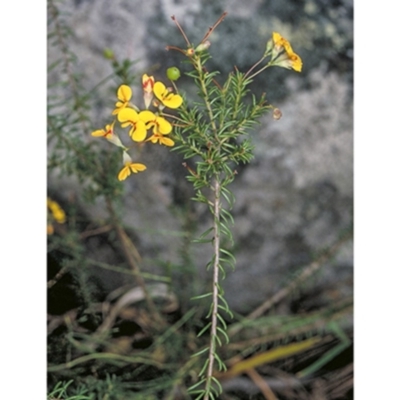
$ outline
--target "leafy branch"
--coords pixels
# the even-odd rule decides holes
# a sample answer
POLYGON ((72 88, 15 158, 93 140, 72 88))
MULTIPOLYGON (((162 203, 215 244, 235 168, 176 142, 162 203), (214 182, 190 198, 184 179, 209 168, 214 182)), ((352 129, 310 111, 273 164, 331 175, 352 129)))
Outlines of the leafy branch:
POLYGON ((187 73, 198 88, 197 94, 201 100, 189 102, 186 98, 179 109, 175 133, 177 144, 174 149, 182 153, 185 159, 195 159, 195 168, 190 167, 185 163, 188 173, 188 180, 193 184, 196 194, 193 200, 207 205, 212 219, 211 227, 202 234, 197 242, 210 243, 213 249, 212 259, 205 266, 212 271, 212 283, 211 291, 197 298, 211 297, 210 309, 207 318, 211 321, 200 331, 199 336, 209 331, 210 338, 208 346, 195 355, 200 356, 206 353, 207 357, 199 373, 199 381, 189 389, 200 399, 214 399, 222 392, 222 388, 216 377, 215 370, 222 371, 227 368, 216 350, 225 342, 230 343, 227 329, 226 316, 232 317, 221 286, 221 280, 225 278, 227 267, 235 268, 235 258, 229 249, 223 246, 224 239, 233 244, 232 226, 234 221, 230 211, 234 203, 234 196, 229 187, 238 172, 234 169, 238 164, 247 163, 253 158, 253 147, 248 136, 261 116, 273 108, 266 100, 263 94, 258 100, 250 91, 248 87, 257 74, 274 64, 271 60, 278 60, 279 51, 269 43, 263 58, 246 73, 242 73, 235 67, 222 86, 216 81, 219 71, 207 71, 206 64, 210 56, 208 50, 210 43, 207 39, 226 14, 225 12, 205 36, 199 46, 195 47, 191 44, 178 22, 173 18, 188 46, 187 50, 168 45, 167 49, 177 50, 186 56, 193 69, 187 73), (270 54, 270 62, 254 72, 255 68, 270 54))

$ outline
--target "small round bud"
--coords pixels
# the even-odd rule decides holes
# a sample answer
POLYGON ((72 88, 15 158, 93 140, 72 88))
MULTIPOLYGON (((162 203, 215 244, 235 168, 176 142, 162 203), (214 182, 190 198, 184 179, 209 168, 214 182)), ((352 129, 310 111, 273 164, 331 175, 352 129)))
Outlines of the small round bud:
POLYGON ((176 67, 171 67, 167 69, 167 76, 171 81, 175 81, 180 78, 181 73, 180 75, 180 70, 176 67))
POLYGON ((280 109, 276 108, 273 111, 273 117, 275 120, 279 120, 282 116, 282 113, 280 109))
POLYGON ((114 53, 110 48, 105 48, 103 51, 103 56, 107 59, 113 60, 115 58, 114 53))

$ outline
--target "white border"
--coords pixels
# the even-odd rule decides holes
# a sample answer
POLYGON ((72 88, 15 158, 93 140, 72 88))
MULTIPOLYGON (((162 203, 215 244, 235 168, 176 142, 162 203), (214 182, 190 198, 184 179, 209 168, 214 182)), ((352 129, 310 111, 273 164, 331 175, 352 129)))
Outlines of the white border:
POLYGON ((398 364, 400 347, 398 343, 400 294, 399 264, 400 190, 400 148, 399 144, 400 132, 398 118, 400 114, 398 58, 399 26, 398 14, 390 1, 368 2, 359 0, 355 5, 355 141, 355 314, 355 398, 359 400, 370 399, 394 399, 398 394, 399 369, 398 364))
POLYGON ((1 184, 1 258, 0 262, 1 280, 0 302, 1 312, 2 376, 1 393, 4 398, 44 399, 46 395, 46 195, 46 10, 46 2, 30 1, 7 1, 0 4, 0 14, 3 18, 0 27, 1 76, 0 105, 2 109, 0 158, 1 184))

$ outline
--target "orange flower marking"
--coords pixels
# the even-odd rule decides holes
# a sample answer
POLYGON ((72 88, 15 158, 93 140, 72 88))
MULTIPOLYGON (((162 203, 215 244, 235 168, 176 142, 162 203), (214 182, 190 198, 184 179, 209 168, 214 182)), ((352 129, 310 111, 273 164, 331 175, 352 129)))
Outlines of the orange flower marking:
POLYGON ((146 109, 149 107, 153 98, 154 77, 152 76, 149 77, 146 73, 142 77, 142 85, 144 93, 144 101, 146 109))

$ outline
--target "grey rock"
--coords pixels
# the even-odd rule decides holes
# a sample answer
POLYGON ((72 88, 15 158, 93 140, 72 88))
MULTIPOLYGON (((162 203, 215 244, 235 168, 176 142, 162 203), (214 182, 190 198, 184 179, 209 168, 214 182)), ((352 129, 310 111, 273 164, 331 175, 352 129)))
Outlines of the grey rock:
MULTIPOLYGON (((228 10, 228 15, 212 36, 210 69, 219 68, 223 76, 235 65, 244 70, 252 65, 263 52, 272 31, 278 30, 287 37, 304 61, 304 71, 300 74, 285 70, 277 70, 260 78, 254 88, 256 92, 266 91, 268 99, 283 111, 282 120, 274 121, 270 115, 264 118, 259 128, 251 134, 255 145, 255 159, 248 165, 238 168, 239 174, 231 189, 235 193, 234 226, 236 270, 228 273, 224 285, 229 303, 237 312, 248 312, 278 290, 285 282, 286 276, 312 261, 314 252, 332 244, 343 230, 352 225, 353 173, 352 55, 352 1, 335 2, 335 7, 326 1, 286 2, 269 2, 265 0, 213 2, 208 0, 184 1, 163 0, 133 1, 75 1, 61 2, 61 8, 74 33, 70 48, 77 57, 76 69, 84 75, 84 89, 89 90, 111 73, 111 68, 102 55, 104 48, 112 48, 118 59, 129 58, 137 60, 135 68, 139 76, 151 67, 157 79, 163 79, 164 69, 171 65, 183 67, 179 54, 165 51, 165 45, 186 46, 170 17, 174 13, 193 41, 200 41, 209 26, 216 21, 223 10, 228 10)), ((192 190, 186 180, 181 157, 163 148, 154 146, 146 151, 148 171, 126 182, 123 203, 126 210, 124 223, 138 233, 138 247, 144 258, 146 271, 165 272, 166 264, 181 266, 182 226, 192 190)), ((325 268, 323 279, 328 282, 336 277, 336 268, 351 291, 352 246, 350 242, 337 259, 325 268)), ((93 128, 101 127, 108 118, 114 85, 110 83, 96 90, 97 101, 91 113, 93 128)), ((200 280, 210 279, 204 268, 211 250, 205 245, 191 245, 192 258, 200 280)), ((48 187, 65 197, 72 192, 79 192, 78 184, 74 179, 60 178, 50 174, 48 187)), ((197 233, 207 228, 209 221, 201 206, 195 205, 189 210, 197 233)), ((104 206, 100 201, 84 210, 93 219, 99 221, 106 217, 104 206)), ((49 47, 49 63, 58 57, 58 51, 49 47)), ((61 78, 55 71, 49 74, 50 84, 61 78)), ((179 291, 179 269, 173 269, 179 291)), ((198 283, 197 290, 203 290, 203 283, 198 283)), ((51 93, 62 93, 60 87, 51 93)))

